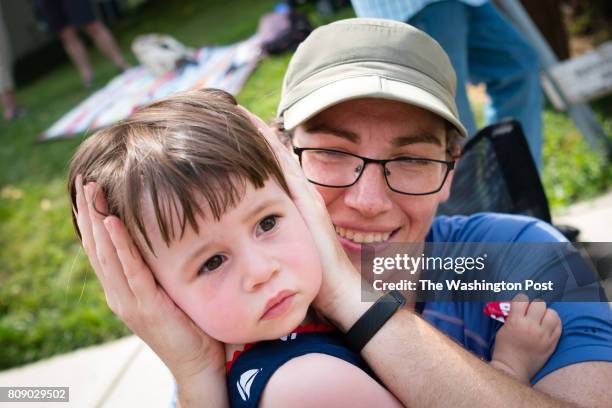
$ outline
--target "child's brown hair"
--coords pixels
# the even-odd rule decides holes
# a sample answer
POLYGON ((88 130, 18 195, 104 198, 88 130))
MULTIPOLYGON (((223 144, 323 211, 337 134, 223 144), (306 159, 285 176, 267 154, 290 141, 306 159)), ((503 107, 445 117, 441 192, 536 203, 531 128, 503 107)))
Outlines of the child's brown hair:
MULTIPOLYGON (((139 242, 141 237, 152 252, 153 250, 143 222, 143 198, 148 196, 153 204, 155 218, 166 244, 183 235, 187 223, 198 233, 196 215, 204 216, 197 200, 203 197, 208 204, 215 219, 219 220, 226 210, 235 206, 242 197, 247 182, 260 189, 270 177, 289 195, 289 190, 277 160, 265 139, 241 110, 231 95, 221 90, 198 90, 174 95, 141 108, 127 119, 97 132, 81 145, 70 163, 68 186, 73 208, 76 209, 76 181, 79 174, 85 184, 94 180, 106 198, 109 214, 116 215, 123 221, 131 235, 139 242), (180 236, 176 237, 173 215, 179 220, 180 236)), ((73 223, 80 238, 80 233, 73 212, 73 223)))

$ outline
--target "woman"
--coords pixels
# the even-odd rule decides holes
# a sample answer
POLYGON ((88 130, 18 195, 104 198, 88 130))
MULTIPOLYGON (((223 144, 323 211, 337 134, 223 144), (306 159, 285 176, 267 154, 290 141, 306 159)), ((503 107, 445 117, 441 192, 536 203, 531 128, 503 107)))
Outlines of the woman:
MULTIPOLYGON (((313 306, 346 333, 373 304, 363 300, 360 274, 360 243, 476 241, 507 242, 555 242, 563 239, 550 226, 529 218, 488 214, 456 218, 434 218, 438 204, 448 198, 459 142, 465 134, 454 103, 455 77, 446 54, 429 36, 405 24, 378 20, 352 19, 320 27, 303 43, 293 57, 284 80, 279 116, 301 161, 304 172, 263 123, 254 120, 276 149, 296 204, 313 235, 323 265, 323 284, 313 306), (309 165, 308 154, 313 149, 330 151, 335 159, 343 158, 334 171, 321 172, 309 165), (403 170, 393 167, 393 159, 400 156, 419 157, 427 170, 397 178, 403 170)), ((466 404, 525 403, 541 406, 558 406, 559 401, 549 395, 592 405, 604 402, 611 394, 605 385, 596 381, 581 383, 577 378, 605 378, 612 375, 612 326, 606 304, 580 308, 580 313, 589 317, 589 324, 598 329, 600 336, 562 342, 542 371, 532 381, 539 392, 496 371, 471 353, 485 357, 490 348, 473 346, 464 337, 464 330, 475 330, 486 339, 495 337, 494 325, 478 309, 480 304, 456 305, 450 302, 424 305, 424 316, 434 325, 473 353, 466 351, 413 312, 414 302, 384 322, 362 344, 361 354, 382 382, 405 405, 445 406, 466 404), (472 322, 477 327, 451 326, 453 321, 472 322)), ((123 228, 107 231, 99 214, 90 214, 81 199, 77 218, 85 249, 105 291, 109 307, 158 354, 176 377, 180 406, 226 406, 223 348, 198 329, 158 286, 123 228)), ((560 304, 557 308, 562 321, 576 309, 560 304)))

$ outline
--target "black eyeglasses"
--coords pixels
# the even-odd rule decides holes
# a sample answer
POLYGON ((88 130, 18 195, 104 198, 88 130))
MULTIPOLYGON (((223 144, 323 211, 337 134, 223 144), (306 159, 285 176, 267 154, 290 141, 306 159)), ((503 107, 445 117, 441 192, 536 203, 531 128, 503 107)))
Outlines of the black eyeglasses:
POLYGON ((354 154, 330 149, 312 148, 302 148, 294 147, 294 152, 298 155, 300 163, 306 177, 310 182, 325 187, 340 188, 349 187, 357 183, 368 164, 373 163, 383 166, 385 179, 388 186, 392 191, 402 194, 411 195, 423 195, 432 194, 440 191, 450 171, 454 169, 455 161, 448 161, 404 156, 387 160, 372 159, 354 154))

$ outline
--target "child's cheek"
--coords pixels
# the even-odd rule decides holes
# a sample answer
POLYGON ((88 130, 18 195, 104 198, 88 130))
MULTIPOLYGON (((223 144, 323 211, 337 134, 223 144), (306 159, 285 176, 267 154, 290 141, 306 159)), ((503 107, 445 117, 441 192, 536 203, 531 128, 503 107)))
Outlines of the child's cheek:
POLYGON ((305 224, 302 222, 299 228, 292 229, 292 236, 287 238, 286 262, 298 277, 304 286, 303 289, 314 295, 318 292, 321 283, 322 275, 319 255, 317 251, 309 231, 305 224))
POLYGON ((199 327, 212 337, 227 342, 240 336, 240 329, 245 327, 248 317, 245 315, 243 305, 245 303, 240 301, 240 295, 228 289, 218 288, 215 290, 198 291, 193 295, 190 308, 191 310, 190 316, 199 327))
POLYGON ((319 291, 322 281, 322 271, 319 254, 310 238, 305 244, 303 266, 309 288, 313 293, 313 299, 319 291))

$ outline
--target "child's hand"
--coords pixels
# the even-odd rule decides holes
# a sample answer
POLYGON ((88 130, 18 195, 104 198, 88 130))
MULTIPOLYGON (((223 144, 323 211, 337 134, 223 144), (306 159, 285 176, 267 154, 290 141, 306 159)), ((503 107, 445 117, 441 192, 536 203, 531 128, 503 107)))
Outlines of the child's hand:
POLYGON ((178 307, 174 303, 156 282, 150 270, 143 260, 122 222, 117 217, 111 216, 107 217, 95 210, 106 211, 106 201, 102 194, 98 192, 95 183, 89 183, 84 187, 80 176, 76 180, 77 198, 76 218, 82 237, 82 243, 91 264, 103 288, 109 308, 137 335, 148 344, 170 369, 181 386, 181 382, 201 377, 205 372, 214 375, 217 370, 223 379, 225 355, 223 345, 207 335, 178 307))
MULTIPOLYGON (((324 202, 317 190, 305 177, 297 159, 280 141, 275 133, 259 118, 244 108, 240 107, 259 131, 267 140, 279 162, 292 195, 294 202, 310 231, 318 251, 323 271, 323 282, 318 295, 314 302, 314 306, 326 316, 342 326, 349 326, 366 310, 360 310, 355 307, 341 307, 336 305, 345 304, 344 299, 349 299, 355 296, 359 297, 361 292, 360 277, 348 258, 338 240, 324 202), (341 316, 337 315, 340 311, 344 312, 341 316)), ((360 304, 367 309, 367 303, 360 304)))
POLYGON ((555 349, 561 333, 562 327, 561 321, 556 311, 547 307, 543 301, 534 301, 529 303, 527 296, 519 293, 512 301, 510 312, 503 326, 497 333, 495 340, 495 348, 491 364, 507 372, 523 382, 528 383, 543 366, 555 349))

